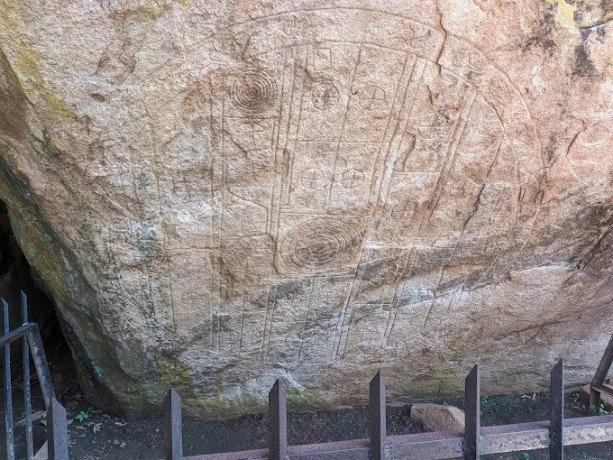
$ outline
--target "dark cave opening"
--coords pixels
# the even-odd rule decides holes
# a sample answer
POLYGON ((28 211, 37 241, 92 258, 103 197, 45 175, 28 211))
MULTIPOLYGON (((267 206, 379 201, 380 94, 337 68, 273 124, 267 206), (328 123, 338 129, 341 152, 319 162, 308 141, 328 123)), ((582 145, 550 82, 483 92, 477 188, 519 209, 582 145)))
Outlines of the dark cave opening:
MULTIPOLYGON (((63 333, 54 302, 44 291, 43 283, 39 281, 18 244, 12 229, 8 211, 6 204, 0 200, 0 297, 6 300, 9 305, 9 322, 11 331, 22 323, 21 312, 21 290, 28 296, 28 321, 38 323, 57 398, 61 401, 63 395, 79 391, 74 363, 70 349, 63 333)), ((14 384, 14 391, 19 389, 22 378, 21 365, 21 341, 13 342, 11 357, 11 364, 14 384)), ((33 391, 36 391, 37 382, 36 375, 32 367, 32 379, 33 391)))

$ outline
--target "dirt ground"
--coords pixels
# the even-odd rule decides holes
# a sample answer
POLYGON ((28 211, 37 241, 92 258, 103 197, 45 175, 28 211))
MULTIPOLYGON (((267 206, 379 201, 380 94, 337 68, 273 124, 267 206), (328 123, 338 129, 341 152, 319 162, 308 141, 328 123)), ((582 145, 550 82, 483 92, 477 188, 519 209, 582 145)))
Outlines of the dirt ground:
MULTIPOLYGON (((55 358, 49 361, 58 398, 67 410, 69 422, 70 459, 85 460, 103 459, 114 460, 146 460, 163 458, 163 427, 161 418, 156 418, 127 421, 96 409, 86 401, 77 384, 70 360, 55 358)), ((184 455, 190 455, 243 450, 266 447, 266 421, 264 415, 252 415, 229 421, 217 422, 202 422, 185 420, 183 431, 184 455)), ((302 444, 363 438, 367 437, 366 426, 367 408, 363 408, 303 414, 289 414, 288 435, 290 444, 302 444)), ((545 392, 532 395, 483 397, 482 402, 482 426, 497 425, 549 419, 549 396, 545 392)), ((422 432, 422 428, 409 418, 410 405, 387 407, 388 435, 422 432)), ((567 460, 580 460, 613 459, 613 442, 565 448, 567 460)), ((509 460, 513 459, 530 460, 548 459, 548 452, 544 450, 481 457, 485 459, 509 460)), ((585 405, 579 402, 577 393, 567 395, 565 415, 571 417, 591 415, 585 405)), ((24 415, 22 400, 22 383, 17 378, 14 382, 15 414, 16 421, 24 415)), ((24 444, 25 435, 23 427, 16 427, 17 459, 25 459, 24 444)), ((46 427, 38 420, 34 425, 35 444, 38 449, 46 438, 46 427)), ((33 412, 44 410, 42 398, 34 382, 33 412)), ((0 430, 0 458, 6 458, 4 426, 0 430)), ((463 400, 434 401, 463 407, 463 400)))

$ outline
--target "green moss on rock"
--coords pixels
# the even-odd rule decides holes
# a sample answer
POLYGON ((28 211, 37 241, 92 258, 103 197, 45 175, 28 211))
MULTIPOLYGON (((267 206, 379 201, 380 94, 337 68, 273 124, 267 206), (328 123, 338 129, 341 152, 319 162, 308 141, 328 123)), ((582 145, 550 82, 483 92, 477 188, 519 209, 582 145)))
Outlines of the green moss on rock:
POLYGON ((242 396, 238 398, 230 400, 222 397, 214 396, 216 397, 205 398, 194 396, 185 396, 181 395, 185 406, 185 411, 187 415, 204 419, 230 419, 246 413, 261 413, 266 411, 267 405, 265 399, 254 396, 242 396))
POLYGON ((287 402, 288 411, 297 412, 306 412, 313 411, 325 406, 325 400, 321 397, 319 392, 312 388, 305 387, 300 385, 298 386, 290 386, 286 388, 287 402))
POLYGON ((183 363, 175 359, 170 358, 163 355, 157 356, 156 365, 156 373, 165 388, 171 388, 169 387, 178 388, 189 387, 191 383, 190 369, 183 363))

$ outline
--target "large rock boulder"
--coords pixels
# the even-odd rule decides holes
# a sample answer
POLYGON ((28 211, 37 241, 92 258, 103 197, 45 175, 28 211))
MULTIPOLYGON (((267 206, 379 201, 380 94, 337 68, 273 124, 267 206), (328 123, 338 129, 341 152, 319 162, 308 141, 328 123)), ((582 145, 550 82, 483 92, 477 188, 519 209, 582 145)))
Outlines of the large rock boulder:
POLYGON ((192 415, 214 417, 261 410, 274 379, 286 377, 292 408, 305 409, 365 403, 369 379, 379 368, 386 374, 390 395, 432 396, 461 393, 466 372, 477 362, 483 366, 484 392, 517 392, 544 388, 556 357, 566 357, 570 384, 588 380, 606 343, 613 318, 613 232, 613 8, 611 2, 457 0, 434 3, 415 0, 280 0, 258 2, 195 0, 6 0, 0 7, 0 198, 6 202, 18 242, 58 307, 85 389, 92 401, 134 415, 156 410, 169 386, 177 388, 192 415))

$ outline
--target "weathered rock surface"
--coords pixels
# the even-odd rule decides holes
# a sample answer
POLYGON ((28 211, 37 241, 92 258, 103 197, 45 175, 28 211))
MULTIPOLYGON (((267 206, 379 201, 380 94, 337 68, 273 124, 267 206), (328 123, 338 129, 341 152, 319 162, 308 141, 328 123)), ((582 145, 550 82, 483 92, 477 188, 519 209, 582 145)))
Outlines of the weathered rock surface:
POLYGON ((87 394, 110 408, 138 415, 156 409, 171 384, 181 393, 190 413, 202 416, 223 416, 262 409, 269 386, 280 376, 288 380, 290 404, 303 409, 365 402, 369 380, 379 368, 386 374, 390 396, 460 394, 465 374, 477 361, 482 365, 484 393, 521 392, 545 387, 555 358, 566 357, 568 383, 588 381, 611 330, 613 232, 613 8, 610 1, 466 1, 286 0, 258 2, 195 0, 6 0, 0 8, 0 198, 7 203, 18 242, 59 308, 87 394))

